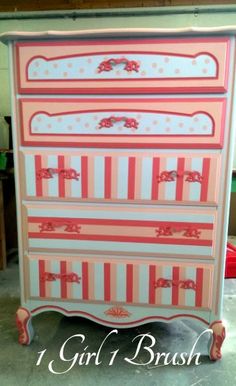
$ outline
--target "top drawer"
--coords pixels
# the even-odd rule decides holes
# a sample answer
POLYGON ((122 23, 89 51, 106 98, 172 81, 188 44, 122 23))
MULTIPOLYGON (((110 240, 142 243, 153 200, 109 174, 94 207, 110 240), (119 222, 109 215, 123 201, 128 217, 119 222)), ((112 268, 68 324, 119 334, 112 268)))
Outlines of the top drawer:
POLYGON ((112 94, 123 93, 179 93, 225 92, 227 88, 228 60, 229 56, 229 38, 222 37, 200 38, 190 38, 172 39, 154 38, 150 39, 142 38, 120 40, 114 39, 59 41, 22 42, 16 43, 16 47, 18 74, 18 92, 23 93, 106 93, 112 94))

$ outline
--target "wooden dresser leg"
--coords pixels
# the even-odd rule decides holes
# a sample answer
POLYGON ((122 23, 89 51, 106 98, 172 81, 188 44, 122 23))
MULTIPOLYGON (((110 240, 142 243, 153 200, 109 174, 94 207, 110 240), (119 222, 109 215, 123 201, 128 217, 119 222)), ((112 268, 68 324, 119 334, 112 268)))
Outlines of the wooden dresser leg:
POLYGON ((16 323, 19 334, 18 342, 23 345, 29 345, 33 339, 34 333, 31 321, 32 317, 30 311, 23 307, 19 307, 16 313, 16 323))
POLYGON ((223 321, 215 321, 210 324, 209 329, 210 329, 214 332, 213 333, 211 337, 209 349, 209 356, 211 360, 215 361, 221 359, 222 355, 221 353, 221 349, 223 342, 225 338, 225 328, 222 322, 223 321))

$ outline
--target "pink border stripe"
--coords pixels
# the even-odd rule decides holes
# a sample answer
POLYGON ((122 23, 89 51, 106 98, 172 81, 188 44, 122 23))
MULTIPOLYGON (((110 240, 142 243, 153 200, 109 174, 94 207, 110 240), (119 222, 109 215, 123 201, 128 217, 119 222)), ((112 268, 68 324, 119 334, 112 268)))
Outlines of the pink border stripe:
POLYGON ((35 169, 36 173, 35 177, 36 185, 36 196, 42 196, 43 194, 42 184, 42 180, 40 177, 38 180, 37 176, 37 172, 42 168, 42 164, 41 157, 40 155, 35 155, 35 169))
POLYGON ((158 194, 159 186, 157 180, 158 174, 159 176, 160 166, 160 158, 154 157, 153 158, 153 162, 152 179, 152 194, 151 199, 153 200, 157 200, 158 198, 158 194))
POLYGON ((200 201, 206 202, 207 201, 208 191, 209 178, 210 166, 210 158, 204 158, 203 163, 202 173, 203 179, 201 188, 201 192, 200 201))
MULTIPOLYGON (((196 291, 195 306, 197 307, 201 307, 202 305, 203 287, 203 268, 197 268, 196 273, 196 291)), ((207 294, 206 295, 207 297, 207 294)))
POLYGON ((111 268, 110 263, 104 263, 104 300, 106 301, 110 301, 111 299, 111 278, 110 280, 111 272, 111 268))
POLYGON ((168 239, 152 237, 123 236, 117 235, 107 235, 85 234, 87 235, 79 234, 52 233, 29 232, 28 235, 29 238, 40 239, 53 239, 76 240, 98 241, 115 242, 127 242, 136 243, 159 244, 169 244, 184 245, 207 246, 212 246, 212 240, 187 239, 168 238, 168 239))
MULTIPOLYGON (((65 181, 62 173, 59 173, 58 180, 58 184, 59 184, 58 188, 59 192, 59 196, 60 198, 64 198, 65 196, 65 181)), ((60 155, 58 157, 58 167, 59 169, 63 169, 65 168, 64 161, 64 156, 60 155)))
POLYGON ((82 296, 83 300, 87 300, 89 299, 88 292, 88 262, 82 262, 82 296))
POLYGON ((133 301, 133 264, 127 264, 126 267, 126 301, 132 303, 133 301))
POLYGON ((128 166, 128 199, 134 199, 135 197, 135 170, 136 162, 135 157, 129 157, 128 166))
POLYGON ((82 156, 81 159, 81 182, 82 198, 88 198, 88 157, 86 156, 82 156))
POLYGON ((183 198, 183 189, 184 179, 184 175, 185 159, 183 158, 178 158, 177 169, 177 175, 178 173, 176 184, 176 199, 177 201, 181 201, 183 198))
POLYGON ((67 285, 66 278, 62 275, 66 275, 67 271, 67 270, 66 262, 65 261, 61 261, 60 264, 60 272, 62 276, 61 281, 61 298, 67 298, 67 285))
POLYGON ((38 217, 28 216, 28 223, 39 223, 47 221, 57 221, 62 223, 62 224, 66 221, 76 221, 80 224, 99 225, 123 226, 153 227, 162 226, 171 226, 186 227, 192 225, 198 226, 198 228, 210 230, 213 229, 213 223, 190 222, 168 221, 163 221, 141 220, 130 220, 108 219, 101 219, 97 218, 93 219, 87 218, 81 218, 73 219, 75 218, 49 217, 38 217))
POLYGON ((112 157, 107 157, 106 155, 105 160, 105 184, 104 189, 105 195, 105 199, 110 199, 111 197, 111 190, 112 166, 112 157))
POLYGON ((45 281, 41 280, 41 277, 44 277, 45 271, 45 262, 44 260, 40 260, 38 261, 39 273, 39 296, 41 297, 45 297, 46 295, 46 290, 45 281))
POLYGON ((154 286, 156 278, 156 266, 152 265, 150 265, 149 268, 149 304, 155 304, 155 292, 156 290, 154 286))
MULTIPOLYGON (((178 285, 172 285, 172 305, 178 305, 179 301, 179 289, 178 285)), ((173 267, 172 270, 172 277, 173 281, 179 281, 179 267, 173 267)))

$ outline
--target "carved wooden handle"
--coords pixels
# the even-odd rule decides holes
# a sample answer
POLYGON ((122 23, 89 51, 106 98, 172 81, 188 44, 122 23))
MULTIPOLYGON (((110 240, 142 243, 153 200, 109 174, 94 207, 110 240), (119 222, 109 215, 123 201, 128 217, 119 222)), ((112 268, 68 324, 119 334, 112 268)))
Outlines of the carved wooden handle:
POLYGON ((136 129, 138 128, 139 123, 135 118, 131 118, 122 116, 121 117, 111 116, 112 117, 103 118, 99 123, 99 129, 113 127, 115 123, 124 121, 124 125, 123 126, 127 128, 136 129))
POLYGON ((198 229, 190 226, 188 227, 177 227, 171 226, 167 225, 169 226, 160 226, 155 229, 156 235, 156 237, 165 236, 173 236, 174 233, 179 232, 183 232, 182 236, 186 237, 190 237, 199 239, 201 234, 201 231, 198 229))
POLYGON ((76 273, 70 272, 72 273, 63 274, 47 272, 45 272, 40 276, 40 280, 41 282, 50 281, 55 281, 59 279, 60 280, 64 279, 67 282, 75 282, 79 284, 80 284, 81 278, 76 273))
POLYGON ((191 182, 195 182, 202 183, 203 179, 203 176, 197 171, 184 171, 181 173, 176 170, 172 170, 170 171, 165 171, 161 172, 161 174, 157 176, 157 182, 159 183, 164 182, 168 182, 175 181, 176 178, 183 178, 185 174, 186 176, 185 181, 191 182))
POLYGON ((65 179, 72 179, 79 180, 80 173, 78 173, 75 169, 51 168, 42 168, 38 170, 36 174, 36 177, 38 180, 43 179, 48 179, 53 178, 55 174, 57 174, 61 176, 65 179))
POLYGON ((108 72, 114 69, 113 68, 113 67, 120 64, 124 64, 124 66, 123 70, 128 71, 126 72, 131 72, 133 71, 138 72, 140 66, 138 62, 134 60, 130 60, 124 57, 120 58, 111 58, 107 60, 101 62, 98 67, 98 73, 104 72, 104 71, 108 72))
POLYGON ((190 289, 196 291, 196 284, 193 280, 189 279, 185 280, 174 280, 162 278, 160 278, 155 281, 154 286, 156 288, 169 288, 173 286, 176 286, 183 289, 190 289))
POLYGON ((53 219, 50 221, 44 221, 39 225, 40 233, 45 232, 52 232, 56 230, 55 228, 64 226, 65 227, 64 230, 66 232, 71 232, 80 233, 81 229, 81 227, 77 222, 69 221, 54 221, 53 219))

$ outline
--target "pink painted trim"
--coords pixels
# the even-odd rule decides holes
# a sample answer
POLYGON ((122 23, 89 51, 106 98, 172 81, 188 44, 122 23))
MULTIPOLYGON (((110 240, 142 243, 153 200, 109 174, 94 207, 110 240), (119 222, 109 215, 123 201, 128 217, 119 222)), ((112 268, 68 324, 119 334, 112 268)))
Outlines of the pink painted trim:
POLYGON ((67 265, 66 261, 60 261, 60 272, 62 276, 60 281, 61 289, 61 298, 63 299, 67 299, 67 283, 66 279, 64 275, 68 274, 67 273, 67 265))
POLYGON ((157 181, 157 176, 159 175, 160 167, 160 158, 158 157, 153 157, 152 174, 152 186, 151 199, 154 200, 158 200, 159 186, 158 182, 157 181))
POLYGON ((135 197, 135 175, 136 161, 135 157, 129 157, 128 162, 128 199, 132 199, 132 201, 135 197))
POLYGON ((39 197, 43 196, 43 183, 42 179, 38 179, 37 177, 37 173, 42 169, 42 163, 41 156, 39 155, 35 155, 35 165, 36 183, 36 196, 39 197))
POLYGON ((210 158, 204 158, 203 163, 202 172, 203 180, 201 186, 201 187, 200 201, 206 202, 207 201, 208 193, 209 175, 210 171, 210 162, 211 162, 210 158))
POLYGON ((149 304, 155 304, 155 300, 156 294, 155 287, 156 273, 156 266, 154 265, 149 265, 149 304))
POLYGON ((21 345, 22 344, 28 345, 30 342, 30 338, 28 333, 28 329, 27 325, 31 317, 31 315, 29 311, 24 307, 20 307, 17 311, 15 320, 19 335, 18 341, 21 345), (27 313, 27 317, 22 321, 18 315, 18 311, 19 313, 21 309, 27 313), (26 338, 25 340, 24 338, 24 334, 26 338))
POLYGON ((69 311, 59 306, 51 306, 43 305, 45 306, 41 306, 34 308, 31 312, 32 314, 37 312, 41 310, 48 309, 48 310, 53 309, 56 311, 61 311, 68 315, 73 314, 71 315, 76 314, 84 316, 90 317, 96 321, 103 323, 105 323, 111 325, 121 325, 126 326, 130 325, 131 326, 135 324, 141 323, 145 321, 157 320, 158 319, 166 321, 170 321, 176 318, 185 318, 183 317, 192 318, 200 321, 208 326, 209 322, 206 320, 202 318, 192 314, 177 314, 170 317, 158 316, 151 316, 142 318, 132 322, 113 322, 102 319, 84 311, 69 311))
POLYGON ((110 199, 111 197, 111 190, 112 186, 111 182, 112 176, 112 157, 109 157, 105 156, 105 180, 104 193, 105 199, 110 199))
MULTIPOLYGON (((173 306, 177 306, 179 302, 179 287, 176 285, 172 285, 172 304, 173 306)), ((172 269, 172 280, 175 282, 179 282, 179 267, 174 266, 172 269)))
MULTIPOLYGON (((222 149, 222 143, 198 143, 194 141, 193 143, 183 143, 185 144, 177 143, 170 143, 172 144, 154 142, 150 143, 134 143, 132 144, 123 142, 119 143, 106 143, 106 148, 113 149, 121 148, 122 149, 128 149, 132 146, 133 149, 167 149, 165 148, 174 149, 222 149)), ((54 141, 50 142, 40 141, 26 141, 22 140, 21 143, 24 146, 40 147, 38 146, 47 147, 65 147, 65 142, 58 142, 54 141)), ((77 143, 80 148, 104 148, 104 143, 90 142, 66 142, 66 145, 69 148, 73 147, 74 148, 77 143)))
MULTIPOLYGON (((61 198, 65 198, 65 181, 62 174, 60 173, 59 172, 58 179, 58 185, 59 197, 61 198)), ((65 168, 64 157, 64 156, 59 155, 58 158, 58 167, 59 169, 63 169, 65 168)))
POLYGON ((183 158, 178 158, 177 167, 177 174, 181 176, 178 179, 177 177, 176 186, 176 200, 178 201, 182 201, 183 197, 184 176, 185 163, 185 159, 183 158))
POLYGON ((111 264, 109 263, 104 263, 104 300, 106 301, 110 301, 111 299, 111 264))
MULTIPOLYGON (((198 307, 202 307, 203 288, 203 276, 204 272, 203 268, 197 268, 196 273, 196 293, 195 306, 198 307)), ((205 293, 204 295, 206 295, 205 293)))
POLYGON ((184 245, 207 246, 212 246, 212 240, 199 240, 171 238, 168 239, 160 238, 128 236, 106 235, 86 234, 87 235, 79 234, 52 233, 28 232, 28 237, 36 239, 53 239, 76 240, 98 241, 117 242, 129 242, 138 243, 161 244, 169 244, 184 245))
POLYGON ((190 222, 170 221, 163 221, 141 220, 123 220, 115 219, 83 218, 74 219, 65 217, 44 217, 28 216, 28 223, 35 223, 57 221, 62 222, 74 220, 80 224, 101 225, 128 226, 155 227, 159 226, 184 227, 188 226, 193 225, 198 228, 212 230, 215 226, 211 223, 190 222))
POLYGON ((82 262, 82 299, 85 300, 89 300, 88 289, 89 284, 88 281, 88 262, 82 262))
POLYGON ((86 156, 81 156, 81 188, 82 198, 88 198, 88 157, 86 156))
POLYGON ((133 267, 134 269, 133 264, 128 264, 130 263, 126 264, 126 302, 128 303, 132 303, 133 301, 133 267))
POLYGON ((42 278, 45 274, 45 260, 40 260, 38 261, 39 277, 39 296, 43 298, 44 297, 46 296, 46 282, 41 280, 41 276, 42 278))

